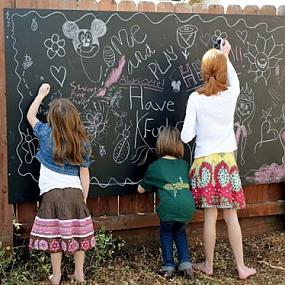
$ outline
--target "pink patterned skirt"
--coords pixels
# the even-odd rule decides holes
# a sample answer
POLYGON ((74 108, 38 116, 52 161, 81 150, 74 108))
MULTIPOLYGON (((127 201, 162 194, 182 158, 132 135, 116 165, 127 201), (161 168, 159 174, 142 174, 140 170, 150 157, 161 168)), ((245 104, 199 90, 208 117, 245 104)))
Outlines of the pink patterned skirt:
POLYGON ((191 167, 189 175, 191 180, 192 192, 195 203, 197 208, 209 208, 213 207, 220 208, 233 208, 238 209, 245 208, 245 198, 239 175, 239 173, 235 158, 233 153, 220 153, 216 154, 213 154, 195 159, 191 167))
POLYGON ((73 253, 78 250, 86 251, 94 247, 96 242, 94 233, 94 229, 91 216, 89 211, 83 200, 82 192, 80 189, 70 188, 66 188, 62 189, 54 189, 44 194, 41 204, 33 225, 30 236, 29 247, 31 249, 46 251, 53 253, 58 252, 73 253))

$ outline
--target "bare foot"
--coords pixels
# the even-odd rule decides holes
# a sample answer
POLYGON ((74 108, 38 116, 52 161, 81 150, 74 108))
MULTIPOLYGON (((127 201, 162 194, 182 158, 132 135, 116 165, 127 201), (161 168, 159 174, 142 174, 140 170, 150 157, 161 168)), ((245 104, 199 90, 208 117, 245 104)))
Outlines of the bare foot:
POLYGON ((213 273, 213 268, 205 262, 201 263, 192 264, 193 269, 199 271, 200 271, 207 275, 212 275, 213 273))
POLYGON ((85 283, 85 279, 83 274, 81 275, 74 273, 70 275, 68 275, 68 278, 72 279, 80 283, 85 283))
POLYGON ((241 268, 238 268, 239 278, 240 279, 244 280, 245 279, 246 279, 251 276, 255 275, 257 273, 256 270, 257 269, 251 268, 245 266, 241 268))
POLYGON ((59 285, 61 281, 61 275, 58 276, 54 275, 50 275, 49 278, 48 278, 51 283, 51 284, 55 285, 59 285))

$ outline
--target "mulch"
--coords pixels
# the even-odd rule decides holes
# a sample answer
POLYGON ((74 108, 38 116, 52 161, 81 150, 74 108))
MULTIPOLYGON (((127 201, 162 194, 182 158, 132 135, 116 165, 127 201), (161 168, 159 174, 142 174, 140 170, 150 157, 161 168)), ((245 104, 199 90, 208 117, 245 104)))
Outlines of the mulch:
MULTIPOLYGON (((243 242, 244 248, 244 255, 246 265, 256 268, 258 273, 245 281, 238 280, 232 253, 229 243, 225 240, 218 240, 216 246, 214 275, 210 277, 198 272, 195 275, 193 280, 186 280, 180 276, 176 276, 171 280, 167 280, 157 274, 156 272, 160 265, 161 258, 159 249, 155 249, 142 247, 125 250, 104 266, 100 267, 95 275, 89 278, 86 284, 101 285, 138 285, 197 284, 207 284, 211 285, 220 284, 227 284, 231 285, 236 284, 281 285, 285 285, 285 232, 273 232, 275 233, 266 234, 255 237, 245 238, 243 242)), ((203 260, 203 244, 201 240, 195 240, 191 245, 191 249, 193 262, 199 262, 203 260)), ((63 284, 76 284, 66 280, 63 284)))

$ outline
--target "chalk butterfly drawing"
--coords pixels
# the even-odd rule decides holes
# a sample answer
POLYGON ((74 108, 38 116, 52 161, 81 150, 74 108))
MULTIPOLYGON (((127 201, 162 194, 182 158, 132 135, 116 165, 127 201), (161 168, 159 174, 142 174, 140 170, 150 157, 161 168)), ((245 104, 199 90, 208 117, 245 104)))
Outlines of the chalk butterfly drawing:
POLYGON ((254 82, 256 82, 260 79, 264 79, 266 86, 271 74, 271 69, 275 70, 275 67, 282 58, 281 54, 283 51, 283 44, 278 44, 277 45, 272 35, 270 38, 266 39, 259 34, 257 34, 257 38, 254 44, 247 42, 248 52, 243 55, 247 58, 251 65, 247 73, 255 73, 255 77, 254 82))
POLYGON ((64 34, 67 38, 72 40, 73 46, 77 54, 82 57, 89 58, 96 56, 98 52, 100 47, 98 38, 104 36, 107 30, 106 24, 102 20, 98 19, 94 19, 91 24, 90 29, 80 29, 75 22, 68 21, 64 23, 62 29, 64 34))

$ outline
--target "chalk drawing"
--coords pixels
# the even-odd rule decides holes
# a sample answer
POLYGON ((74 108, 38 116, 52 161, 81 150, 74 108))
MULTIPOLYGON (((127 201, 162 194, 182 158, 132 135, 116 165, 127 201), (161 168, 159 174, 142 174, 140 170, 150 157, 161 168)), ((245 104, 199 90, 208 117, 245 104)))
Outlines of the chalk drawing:
POLYGON ((275 67, 282 58, 281 54, 283 51, 283 44, 276 44, 275 40, 272 35, 267 39, 258 33, 257 36, 256 42, 253 44, 248 41, 247 44, 248 51, 243 55, 247 58, 251 65, 247 73, 255 73, 254 83, 255 81, 256 83, 259 79, 263 79, 266 86, 271 75, 271 70, 276 68, 275 67))
POLYGON ((60 57, 64 57, 66 53, 65 50, 65 41, 64 39, 60 39, 58 34, 54 34, 50 37, 52 38, 47 38, 44 42, 44 44, 47 49, 47 55, 49 59, 53 59, 56 55, 60 57))

